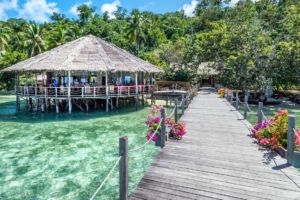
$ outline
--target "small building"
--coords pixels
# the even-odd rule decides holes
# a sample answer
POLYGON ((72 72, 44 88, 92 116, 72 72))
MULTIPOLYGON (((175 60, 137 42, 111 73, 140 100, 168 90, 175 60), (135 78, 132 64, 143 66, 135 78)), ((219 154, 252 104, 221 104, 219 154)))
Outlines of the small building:
POLYGON ((216 69, 216 63, 214 62, 202 62, 198 67, 197 74, 199 78, 199 82, 201 86, 201 87, 206 86, 215 87, 215 85, 217 82, 218 74, 219 74, 217 70, 216 69))
POLYGON ((139 99, 144 99, 144 95, 150 94, 154 89, 155 74, 160 72, 159 68, 123 50, 118 47, 92 35, 88 35, 60 46, 16 64, 3 70, 5 72, 16 72, 16 86, 17 108, 20 109, 20 99, 22 98, 27 101, 29 109, 34 109, 44 111, 54 109, 58 112, 61 110, 67 110, 70 114, 73 108, 81 110, 89 110, 90 106, 94 105, 94 108, 103 107, 107 111, 119 106, 119 101, 127 101, 131 100, 137 103, 139 99), (19 84, 19 79, 20 75, 27 77, 34 77, 34 84, 30 85, 26 82, 23 86, 19 84))

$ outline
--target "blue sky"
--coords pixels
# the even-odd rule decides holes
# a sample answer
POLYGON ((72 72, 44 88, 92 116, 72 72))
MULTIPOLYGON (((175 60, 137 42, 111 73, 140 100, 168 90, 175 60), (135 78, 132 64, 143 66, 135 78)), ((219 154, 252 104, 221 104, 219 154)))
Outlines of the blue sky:
POLYGON ((119 6, 125 7, 130 12, 133 8, 137 8, 140 10, 147 10, 152 11, 156 13, 163 13, 183 9, 188 17, 193 15, 193 11, 197 3, 197 0, 0 0, 0 20, 5 20, 11 17, 20 17, 24 18, 28 20, 34 20, 38 22, 43 22, 49 20, 49 16, 54 12, 58 12, 63 13, 67 16, 71 18, 76 18, 76 7, 84 3, 96 7, 98 13, 103 13, 104 11, 108 11, 112 19, 113 17, 113 11, 119 6))

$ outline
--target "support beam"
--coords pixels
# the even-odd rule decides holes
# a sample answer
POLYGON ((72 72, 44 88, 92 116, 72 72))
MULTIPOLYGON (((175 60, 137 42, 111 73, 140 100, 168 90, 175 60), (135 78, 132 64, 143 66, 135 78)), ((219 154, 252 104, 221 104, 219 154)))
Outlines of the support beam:
POLYGON ((138 74, 136 71, 135 76, 135 88, 136 92, 135 103, 136 111, 138 108, 138 74))
POLYGON ((68 106, 69 114, 73 113, 72 112, 72 107, 71 92, 71 71, 68 71, 68 106))
POLYGON ((108 74, 107 71, 105 75, 106 75, 105 83, 106 91, 106 112, 110 111, 109 110, 109 96, 108 98, 109 94, 108 81, 108 74))
POLYGON ((20 96, 18 95, 19 83, 19 73, 16 73, 16 78, 15 82, 16 88, 15 86, 16 100, 16 111, 19 112, 20 110, 20 96))
POLYGON ((58 99, 55 99, 56 112, 58 115, 59 111, 59 104, 58 99))

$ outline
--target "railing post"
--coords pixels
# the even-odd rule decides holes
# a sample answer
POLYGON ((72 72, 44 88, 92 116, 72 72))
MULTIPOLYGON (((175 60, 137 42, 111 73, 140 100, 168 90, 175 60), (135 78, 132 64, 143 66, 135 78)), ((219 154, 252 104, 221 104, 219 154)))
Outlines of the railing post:
POLYGON ((182 104, 181 102, 182 115, 184 115, 185 105, 185 98, 183 94, 182 96, 182 104))
POLYGON ((176 97, 175 102, 175 123, 178 123, 178 100, 176 97))
POLYGON ((162 149, 165 145, 166 135, 165 118, 166 120, 166 112, 165 108, 162 107, 161 110, 161 121, 162 119, 161 124, 161 131, 160 133, 161 141, 160 145, 161 143, 161 147, 162 149))
POLYGON ((288 128, 287 145, 287 160, 288 164, 289 164, 293 165, 294 159, 294 153, 295 137, 294 131, 295 127, 295 115, 289 115, 288 118, 288 128))
POLYGON ((236 91, 236 96, 235 107, 237 111, 239 107, 239 100, 238 93, 240 92, 236 91))
POLYGON ((96 96, 96 87, 94 85, 94 91, 93 92, 95 98, 96 96))
POLYGON ((248 93, 246 90, 244 100, 244 119, 247 119, 247 115, 248 103, 248 93))
POLYGON ((263 102, 259 102, 258 109, 258 123, 262 123, 262 122, 263 114, 262 116, 263 108, 263 102))
POLYGON ((59 88, 55 87, 55 96, 56 98, 58 94, 57 93, 58 89, 59 88))
POLYGON ((233 95, 234 91, 232 91, 230 97, 230 103, 232 106, 233 102, 233 95))
POLYGON ((119 138, 119 156, 121 156, 122 157, 119 164, 119 199, 122 200, 127 200, 128 198, 128 137, 126 136, 119 138))

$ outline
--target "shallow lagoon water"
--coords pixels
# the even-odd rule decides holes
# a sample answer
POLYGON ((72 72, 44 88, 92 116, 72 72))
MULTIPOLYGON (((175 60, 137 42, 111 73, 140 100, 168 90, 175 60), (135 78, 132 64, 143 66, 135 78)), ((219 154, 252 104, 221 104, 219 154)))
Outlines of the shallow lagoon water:
MULTIPOLYGON (((70 115, 63 113, 57 115, 52 113, 41 115, 24 113, 15 115, 14 96, 6 97, 0 96, 0 199, 12 199, 16 200, 21 199, 51 199, 55 200, 68 199, 76 200, 89 199, 100 184, 115 162, 118 158, 118 140, 120 136, 127 135, 129 139, 129 149, 135 148, 142 144, 146 141, 145 137, 145 133, 147 129, 145 125, 145 117, 149 112, 147 106, 137 111, 132 108, 128 108, 107 114, 103 112, 77 113, 70 115)), ((151 142, 142 150, 129 155, 129 191, 133 191, 154 157, 158 153, 159 149, 151 142)), ((97 199, 118 199, 118 166, 104 187, 97 196, 97 199)))

